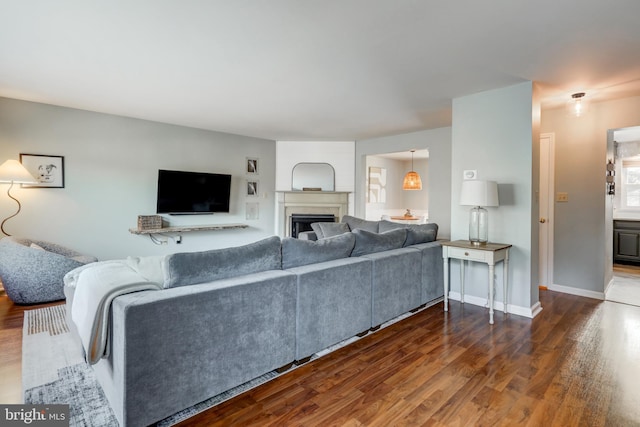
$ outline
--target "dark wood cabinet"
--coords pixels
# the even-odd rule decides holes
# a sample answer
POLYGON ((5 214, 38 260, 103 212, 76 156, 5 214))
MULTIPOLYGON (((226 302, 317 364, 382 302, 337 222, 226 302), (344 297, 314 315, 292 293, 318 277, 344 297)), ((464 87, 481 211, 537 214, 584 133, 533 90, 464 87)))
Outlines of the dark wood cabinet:
POLYGON ((640 221, 632 221, 614 220, 614 232, 613 253, 614 262, 619 263, 631 263, 640 265, 640 221))

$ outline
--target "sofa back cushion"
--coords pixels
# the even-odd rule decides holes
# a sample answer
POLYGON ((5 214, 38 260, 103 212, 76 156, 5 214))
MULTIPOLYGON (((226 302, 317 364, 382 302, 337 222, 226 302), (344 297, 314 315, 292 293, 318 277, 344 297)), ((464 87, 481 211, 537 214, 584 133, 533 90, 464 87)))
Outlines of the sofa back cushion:
POLYGON ((437 237, 438 225, 434 223, 422 224, 405 224, 382 220, 379 225, 379 232, 384 232, 396 229, 403 228, 407 228, 407 237, 404 244, 405 247, 411 245, 435 241, 437 237))
POLYGON ((402 248, 407 236, 407 230, 404 228, 399 228, 382 233, 372 232, 360 229, 355 229, 352 233, 356 237, 355 246, 350 256, 358 256, 395 249, 402 248))
POLYGON ((316 234, 317 239, 322 239, 339 235, 350 231, 349 227, 346 223, 326 222, 319 222, 315 223, 312 223, 311 226, 313 230, 316 234))
POLYGON ((280 237, 274 236, 247 245, 200 252, 186 253, 176 253, 167 256, 163 265, 165 282, 163 287, 168 288, 208 282, 242 275, 270 270, 280 270, 282 265, 280 237))
POLYGON ((349 257, 354 247, 356 238, 352 233, 345 233, 337 236, 320 239, 316 241, 296 239, 297 238, 284 238, 282 241, 282 268, 287 269, 305 265, 349 257))
POLYGON ((372 221, 366 220, 348 215, 344 215, 341 222, 348 224, 351 231, 358 229, 365 230, 370 232, 379 233, 379 221, 372 221))

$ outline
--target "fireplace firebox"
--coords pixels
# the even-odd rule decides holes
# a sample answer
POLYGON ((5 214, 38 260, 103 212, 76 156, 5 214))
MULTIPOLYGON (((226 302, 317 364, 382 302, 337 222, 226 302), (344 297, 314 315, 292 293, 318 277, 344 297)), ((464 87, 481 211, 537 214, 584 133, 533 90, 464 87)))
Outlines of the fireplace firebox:
POLYGON ((312 223, 321 222, 336 222, 336 217, 332 214, 292 214, 290 218, 290 223, 291 237, 297 238, 299 233, 312 230, 311 225, 312 223))

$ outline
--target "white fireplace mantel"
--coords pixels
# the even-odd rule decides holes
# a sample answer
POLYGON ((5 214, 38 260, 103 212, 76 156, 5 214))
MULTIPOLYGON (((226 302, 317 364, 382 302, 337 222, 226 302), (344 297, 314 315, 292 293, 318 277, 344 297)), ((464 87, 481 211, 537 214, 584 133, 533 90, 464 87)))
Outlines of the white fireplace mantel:
POLYGON ((343 216, 349 213, 349 204, 350 192, 307 191, 286 191, 282 192, 276 192, 276 232, 280 237, 291 236, 290 223, 290 218, 292 214, 332 214, 339 219, 343 216))

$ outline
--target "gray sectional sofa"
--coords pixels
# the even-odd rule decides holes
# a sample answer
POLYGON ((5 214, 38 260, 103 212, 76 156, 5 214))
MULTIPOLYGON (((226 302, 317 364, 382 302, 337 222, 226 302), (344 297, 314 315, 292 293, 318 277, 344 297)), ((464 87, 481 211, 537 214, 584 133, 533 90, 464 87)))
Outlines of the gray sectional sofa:
MULTIPOLYGON (((109 351, 93 367, 121 425, 128 426, 148 425, 195 404, 274 370, 307 360, 310 356, 347 339, 373 331, 390 319, 440 301, 443 295, 442 247, 436 239, 437 225, 412 229, 393 223, 365 221, 345 216, 343 232, 313 240, 273 237, 244 246, 194 253, 171 254, 156 261, 163 274, 149 274, 149 267, 135 268, 145 263, 135 262, 122 263, 122 268, 130 268, 144 280, 163 280, 158 289, 117 296, 112 302, 109 326, 109 351)), ((83 282, 83 275, 94 267, 85 267, 82 271, 69 273, 69 284, 79 288, 65 290, 69 295, 93 284, 83 282)), ((97 275, 86 275, 94 281, 97 275)))

